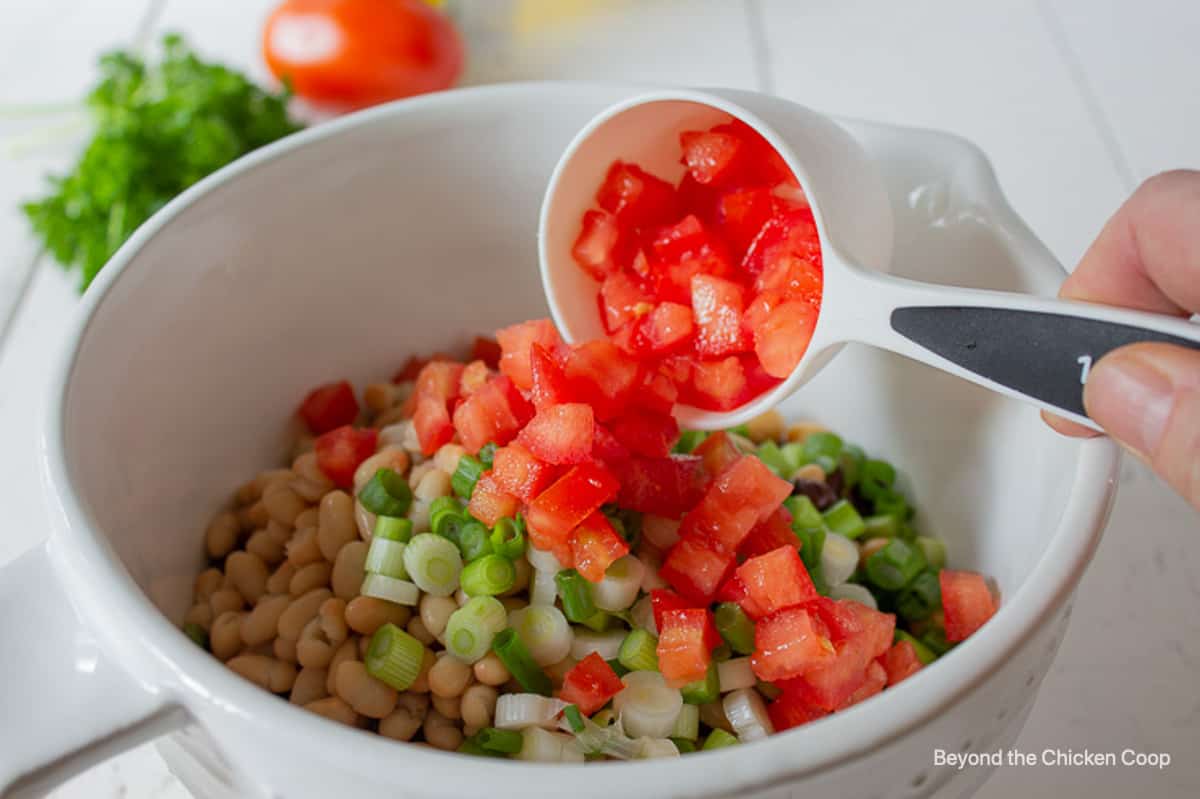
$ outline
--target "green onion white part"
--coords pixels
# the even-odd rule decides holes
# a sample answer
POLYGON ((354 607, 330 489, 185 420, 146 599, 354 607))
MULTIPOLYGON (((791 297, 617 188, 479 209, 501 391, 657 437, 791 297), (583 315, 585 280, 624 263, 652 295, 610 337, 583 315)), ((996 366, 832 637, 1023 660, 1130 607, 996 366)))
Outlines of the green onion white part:
POLYGON ((657 637, 658 633, 654 617, 652 603, 649 596, 646 596, 634 603, 630 611, 631 620, 634 627, 644 629, 651 634, 657 637))
POLYGON ((555 579, 557 572, 545 571, 536 568, 530 582, 529 599, 531 605, 553 605, 557 599, 558 589, 555 579))
POLYGON ((598 609, 608 611, 620 611, 628 609, 637 598, 644 575, 645 565, 639 560, 629 554, 620 558, 609 567, 601 581, 592 585, 592 596, 594 604, 598 609))
POLYGON ((458 547, 452 542, 442 537, 429 533, 423 533, 413 537, 405 549, 404 556, 405 566, 412 580, 422 591, 437 596, 450 596, 457 590, 463 565, 458 547))
POLYGON ((681 692, 668 686, 661 673, 654 671, 635 671, 623 676, 622 681, 625 687, 613 698, 613 706, 625 730, 633 737, 667 737, 673 729, 683 703, 681 692))
POLYGON ((406 545, 398 541, 390 540, 380 537, 373 537, 369 549, 364 568, 366 572, 378 573, 390 577, 400 579, 408 579, 408 574, 404 565, 404 553, 406 545))
POLYGON ((826 534, 824 545, 821 552, 821 565, 824 578, 828 586, 833 587, 846 582, 854 573, 858 567, 859 552, 856 544, 848 538, 837 533, 831 532, 826 534))
POLYGON ((698 739, 700 716, 698 705, 684 704, 681 708, 670 736, 694 740, 698 739))
POLYGON ((754 687, 758 680, 751 667, 751 658, 747 656, 732 659, 717 663, 718 677, 721 691, 725 692, 754 687))
POLYGON ((585 758, 574 737, 560 733, 551 732, 533 726, 523 731, 523 743, 521 751, 514 757, 519 760, 534 762, 564 762, 573 763, 584 762, 585 758))
POLYGON ((648 759, 680 757, 679 750, 672 741, 667 738, 653 738, 646 737, 638 739, 639 747, 636 759, 648 759))
POLYGON ((622 666, 631 671, 658 671, 657 653, 657 638, 644 629, 640 628, 633 628, 624 638, 619 649, 618 658, 622 666))
POLYGON ((642 533, 645 540, 662 551, 666 551, 679 540, 679 533, 680 521, 648 514, 643 516, 642 523, 642 533))
POLYGON ((526 556, 531 565, 536 569, 540 571, 546 571, 553 575, 557 573, 565 568, 550 551, 539 549, 531 545, 527 549, 526 556))
POLYGON ((856 583, 845 582, 832 588, 829 592, 829 598, 837 600, 847 599, 859 602, 873 609, 877 609, 877 604, 874 596, 868 588, 856 583))
POLYGON ((365 577, 360 591, 362 595, 384 600, 402 605, 413 606, 417 605, 420 599, 420 590, 417 585, 405 580, 398 579, 381 574, 367 573, 365 577))
POLYGON ((754 689, 740 689, 724 696, 722 703, 724 714, 741 742, 750 742, 764 738, 775 732, 762 698, 754 689))
POLYGON ((669 584, 660 576, 661 558, 651 555, 648 551, 637 556, 643 565, 644 570, 640 588, 643 592, 648 593, 653 590, 663 588, 670 588, 669 584))
POLYGON ((568 703, 558 699, 530 693, 501 694, 497 700, 493 725, 501 729, 524 729, 530 727, 542 727, 553 730, 558 724, 558 718, 568 703))
POLYGON ((585 629, 576 629, 569 656, 576 660, 581 660, 593 652, 598 653, 603 660, 611 660, 618 657, 621 645, 626 636, 625 630, 619 629, 602 632, 596 632, 585 629))
POLYGON ((537 664, 544 667, 560 662, 570 653, 573 639, 573 632, 567 620, 561 611, 553 605, 531 605, 512 611, 509 615, 508 621, 526 647, 537 664))
POLYGON ((464 605, 450 615, 444 634, 445 647, 450 654, 466 663, 475 663, 489 652, 495 636, 507 626, 507 614, 503 604, 492 596, 478 596, 469 599, 464 605))

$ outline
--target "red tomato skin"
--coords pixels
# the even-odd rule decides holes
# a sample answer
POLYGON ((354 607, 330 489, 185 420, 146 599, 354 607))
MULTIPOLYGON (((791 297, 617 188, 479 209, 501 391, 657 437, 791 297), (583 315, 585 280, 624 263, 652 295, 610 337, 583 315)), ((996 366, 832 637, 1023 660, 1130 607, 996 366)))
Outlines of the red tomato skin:
POLYGON ((480 336, 474 338, 470 359, 473 361, 482 361, 489 369, 497 369, 501 352, 499 345, 494 339, 480 336))
POLYGON ((745 584, 735 571, 720 587, 716 596, 716 600, 722 602, 733 602, 739 605, 751 619, 758 620, 767 614, 750 596, 745 584))
POLYGON ((799 542, 791 526, 791 514, 782 506, 754 527, 739 548, 739 554, 747 559, 770 552, 782 546, 788 546, 794 549, 799 548, 799 542))
POLYGON ((700 605, 709 605, 722 583, 734 567, 736 561, 733 555, 720 550, 704 540, 692 536, 683 538, 671 547, 659 571, 660 576, 685 599, 700 605))
POLYGON ((618 502, 621 506, 636 511, 674 518, 679 518, 702 498, 707 480, 700 459, 694 456, 672 455, 666 458, 629 457, 612 461, 611 468, 621 481, 618 502))
POLYGON ((503 491, 496 483, 493 473, 490 469, 482 475, 476 483, 467 508, 469 513, 489 527, 494 526, 502 517, 515 518, 520 504, 517 498, 503 491))
POLYGON ((947 641, 957 642, 964 640, 978 630, 996 611, 995 601, 983 577, 976 573, 943 569, 939 574, 947 641))
POLYGON ((502 352, 499 365, 500 371, 509 377, 518 389, 528 392, 532 387, 531 347, 535 343, 539 344, 548 352, 552 354, 560 352, 564 347, 551 319, 538 319, 517 324, 497 331, 496 336, 502 352))
POLYGON ((831 640, 836 643, 863 632, 865 628, 864 621, 859 614, 850 604, 850 600, 837 601, 824 597, 820 597, 809 603, 809 610, 817 615, 826 626, 830 633, 831 640))
POLYGON ((762 615, 771 615, 778 611, 805 604, 817 598, 818 594, 799 556, 797 547, 786 544, 765 554, 750 558, 737 568, 736 573, 746 588, 748 598, 762 615))
POLYGON ((572 467, 527 506, 525 516, 528 530, 535 545, 542 549, 551 549, 554 545, 565 544, 570 531, 592 513, 616 496, 619 486, 617 479, 605 468, 595 463, 584 463, 572 467), (548 542, 545 547, 538 541, 548 542))
POLYGON ((713 641, 715 628, 709 611, 703 608, 670 609, 663 613, 661 625, 656 621, 659 628, 657 651, 660 672, 670 684, 684 684, 704 678, 711 660, 711 652, 720 642, 719 634, 713 641))
POLYGON ((525 502, 531 501, 551 483, 555 474, 555 467, 539 460, 527 449, 516 441, 497 449, 494 456, 492 473, 499 489, 525 502))
POLYGON ((747 455, 741 457, 721 473, 714 481, 699 504, 683 518, 680 535, 698 535, 711 541, 721 550, 730 553, 735 552, 754 526, 774 512, 791 493, 792 484, 776 476, 755 456, 747 455))
POLYGON ((598 511, 589 516, 568 535, 568 544, 571 548, 575 569, 588 581, 598 583, 604 578, 607 568, 620 558, 629 553, 629 544, 620 536, 606 517, 598 511))
POLYGON ((548 463, 561 465, 582 463, 591 460, 595 421, 592 407, 583 403, 568 403, 547 407, 538 411, 534 417, 518 434, 517 440, 539 459, 548 463))
POLYGON ((564 676, 559 698, 566 702, 575 704, 584 715, 591 715, 602 708, 608 701, 623 689, 624 685, 609 664, 601 658, 598 653, 592 652, 569 670, 564 676))
POLYGON ((616 465, 629 458, 631 454, 625 446, 618 441, 606 425, 597 422, 594 429, 592 457, 604 463, 613 470, 615 474, 619 474, 616 465))
POLYGON ((668 611, 689 609, 695 605, 672 590, 666 589, 652 589, 649 594, 656 629, 661 630, 663 626, 663 617, 668 611))
POLYGON ((609 422, 609 428, 616 439, 633 454, 654 458, 655 457, 666 458, 670 453, 672 448, 679 438, 679 427, 674 417, 668 414, 659 413, 634 407, 629 409, 609 422))
POLYGON ((896 641, 880 660, 887 674, 887 686, 893 686, 919 671, 923 666, 911 642, 907 640, 896 641))
POLYGON ((810 613, 802 607, 793 607, 762 618, 756 623, 755 638, 755 649, 751 662, 754 673, 761 679, 771 682, 799 677, 833 660, 835 655, 834 647, 816 623, 810 613))
POLYGON ((352 489, 355 470, 364 460, 374 454, 379 431, 370 428, 361 430, 345 425, 318 436, 314 443, 318 466, 326 477, 338 487, 344 489, 352 489))
POLYGON ((777 733, 811 722, 827 715, 829 712, 807 702, 794 691, 785 691, 768 705, 768 715, 777 733))
POLYGON ((262 47, 267 66, 278 79, 287 81, 298 95, 312 101, 347 108, 359 108, 391 100, 449 88, 456 82, 463 68, 463 45, 458 33, 446 17, 418 0, 286 0, 271 13, 264 28, 262 47), (297 46, 296 42, 317 41, 317 46, 297 46))
POLYGON ((344 380, 319 386, 311 391, 305 398, 300 406, 299 413, 312 434, 319 435, 339 427, 353 423, 358 416, 359 406, 352 385, 344 380))

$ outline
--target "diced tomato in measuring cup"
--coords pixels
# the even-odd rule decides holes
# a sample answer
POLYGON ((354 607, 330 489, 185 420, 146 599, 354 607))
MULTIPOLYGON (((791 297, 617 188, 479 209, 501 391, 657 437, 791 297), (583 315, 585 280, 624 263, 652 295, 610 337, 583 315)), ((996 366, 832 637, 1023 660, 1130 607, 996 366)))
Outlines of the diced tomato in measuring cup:
POLYGON ((526 502, 531 501, 549 485, 555 475, 555 467, 538 459, 527 449, 519 443, 513 442, 496 450, 494 455, 492 472, 498 488, 526 502))
POLYGON ((640 370, 638 362, 618 349, 612 342, 602 339, 590 341, 574 347, 566 357, 565 374, 577 396, 593 407, 597 419, 606 420, 620 413, 630 401, 637 387, 640 370))
POLYGON ((739 548, 739 555, 750 558, 768 553, 782 546, 787 546, 795 549, 799 546, 799 542, 792 528, 791 514, 782 506, 764 520, 755 526, 739 548))
POLYGON ((687 131, 680 134, 680 142, 683 153, 682 162, 687 165, 690 174, 697 183, 708 185, 721 183, 732 177, 743 148, 743 141, 739 136, 717 131, 687 131))
POLYGON ((742 262, 742 269, 751 275, 758 276, 764 272, 779 259, 796 258, 820 265, 820 243, 814 218, 810 209, 801 209, 774 216, 762 227, 750 246, 742 262))
POLYGON ((673 455, 665 458, 652 458, 632 457, 613 461, 610 466, 621 482, 618 503, 622 506, 636 511, 674 518, 678 518, 693 507, 703 496, 708 479, 700 458, 692 456, 673 455))
POLYGON ((647 348, 653 353, 660 354, 676 350, 691 337, 695 328, 693 310, 686 305, 673 302, 663 302, 654 307, 652 311, 641 319, 639 332, 644 340, 647 348))
POLYGON ((880 660, 887 674, 887 683, 889 687, 898 683, 920 670, 923 666, 910 640, 899 640, 891 647, 880 660))
POLYGON ((312 390, 304 399, 299 409, 299 413, 312 434, 319 435, 341 426, 353 423, 358 415, 359 407, 353 388, 349 382, 344 380, 323 385, 312 390))
POLYGON ((604 578, 606 570, 618 559, 629 553, 629 543, 619 535, 609 520, 601 512, 594 512, 569 534, 568 541, 573 556, 574 566, 579 573, 590 582, 599 582, 604 578))
POLYGON ((534 545, 541 549, 550 549, 557 544, 565 544, 569 533, 590 514, 615 497, 619 488, 618 480, 607 469, 595 463, 582 463, 571 468, 548 488, 536 497, 526 508, 525 515, 528 530, 534 545))
POLYGON ((499 486, 492 471, 483 474, 474 486, 468 506, 468 512, 477 519, 490 527, 496 524, 503 517, 515 518, 520 504, 516 497, 503 491, 499 486))
POLYGON ((736 563, 733 554, 720 550, 709 542, 693 536, 681 539, 669 550, 658 574, 676 591, 691 602, 706 605, 710 603, 721 585, 736 563))
POLYGON ((580 233, 572 247, 572 255, 578 265, 596 280, 604 280, 606 276, 616 273, 624 263, 627 247, 616 218, 602 211, 591 210, 584 214, 580 233))
POLYGON ((505 388, 507 378, 499 377, 487 381, 457 406, 453 415, 453 423, 462 444, 468 453, 475 454, 487 443, 506 444, 513 439, 521 428, 521 423, 511 406, 509 396, 505 388))
POLYGON ((781 379, 789 376, 799 363, 808 347, 817 321, 818 311, 805 301, 788 301, 774 308, 769 314, 754 330, 754 350, 767 374, 781 379))
POLYGON ((571 464, 582 463, 591 459, 594 430, 594 415, 591 406, 583 403, 568 403, 547 407, 539 411, 517 436, 518 441, 539 459, 552 464, 571 464))
POLYGON ((796 691, 785 691, 769 704, 767 710, 775 730, 779 732, 805 724, 825 716, 829 712, 807 702, 796 691))
POLYGON ((800 607, 793 607, 763 618, 756 623, 755 636, 755 649, 751 663, 754 672, 761 680, 774 681, 795 678, 832 661, 835 656, 834 647, 807 609, 800 607))
POLYGON ((615 438, 633 454, 649 457, 667 457, 679 437, 679 426, 672 415, 632 407, 610 421, 609 426, 615 438))
POLYGON ((818 597, 817 592, 795 546, 791 544, 786 544, 768 553, 747 559, 737 570, 737 575, 746 587, 748 597, 761 615, 769 615, 781 610, 804 604, 818 597))
POLYGON ((978 630, 996 611, 995 601, 983 577, 974 572, 943 570, 939 574, 947 640, 955 642, 964 640, 978 630))
POLYGON ((502 353, 498 369, 512 380, 516 387, 523 391, 529 391, 532 386, 532 374, 530 362, 531 346, 535 343, 539 344, 552 355, 563 350, 563 344, 552 321, 548 319, 539 319, 521 323, 499 330, 496 335, 502 353))
POLYGON ((684 517, 681 527, 681 535, 696 534, 714 542, 720 550, 734 553, 753 527, 772 513, 791 494, 792 484, 773 474, 757 456, 747 455, 741 457, 717 477, 699 504, 684 517))
POLYGON ((661 223, 674 215, 675 190, 671 184, 650 174, 636 165, 617 160, 610 168, 596 196, 597 204, 603 209, 614 215, 623 226, 642 227, 661 223))
POLYGON ((711 652, 722 641, 715 628, 710 611, 702 608, 668 610, 663 614, 659 629, 657 652, 660 673, 672 684, 684 684, 704 678, 711 660, 711 652))
POLYGON ((702 458, 704 468, 711 477, 715 477, 743 456, 725 431, 718 431, 710 434, 692 453, 702 458))
POLYGON ((602 708, 608 701, 623 689, 624 685, 610 665, 597 652, 592 652, 574 666, 564 675, 562 687, 559 696, 562 701, 576 705, 584 715, 591 715, 602 708))
POLYGON ((743 288, 737 283, 710 275, 699 274, 691 279, 691 302, 695 318, 697 351, 701 356, 714 358, 749 349, 750 343, 742 327, 742 317, 744 306, 743 288))
POLYGON ((318 436, 314 443, 318 466, 324 475, 337 486, 344 489, 352 489, 355 470, 364 460, 374 454, 379 433, 374 429, 355 429, 347 424, 318 436))
POLYGON ((647 314, 654 308, 652 297, 625 272, 617 272, 605 278, 601 286, 599 297, 605 330, 610 333, 627 324, 635 321, 647 314))
POLYGON ((774 212, 775 199, 770 189, 765 187, 749 187, 735 189, 721 195, 718 206, 718 220, 719 229, 729 243, 733 255, 739 259, 743 257, 750 244, 774 212))

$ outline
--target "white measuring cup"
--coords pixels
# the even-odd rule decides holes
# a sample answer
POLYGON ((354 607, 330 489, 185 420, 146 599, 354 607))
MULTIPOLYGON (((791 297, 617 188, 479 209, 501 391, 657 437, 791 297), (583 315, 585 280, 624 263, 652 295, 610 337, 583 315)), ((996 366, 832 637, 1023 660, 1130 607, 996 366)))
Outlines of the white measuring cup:
POLYGON ((679 405, 676 414, 688 428, 717 429, 739 424, 771 408, 812 378, 846 342, 860 342, 893 351, 1098 430, 1083 408, 1082 389, 1091 364, 1113 348, 1140 341, 1164 342, 1200 349, 1200 326, 1179 318, 1030 295, 922 283, 891 275, 892 214, 884 184, 874 165, 853 137, 829 118, 802 106, 755 93, 731 90, 654 92, 628 99, 599 113, 571 142, 551 175, 538 224, 542 283, 555 321, 568 343, 604 336, 596 299, 598 284, 574 262, 571 252, 584 212, 593 206, 595 192, 613 160, 633 161, 666 180, 681 177, 679 132, 706 129, 735 117, 758 131, 779 152, 798 179, 812 208, 822 249, 824 288, 819 316, 809 346, 793 372, 781 384, 737 408, 720 412, 679 405))

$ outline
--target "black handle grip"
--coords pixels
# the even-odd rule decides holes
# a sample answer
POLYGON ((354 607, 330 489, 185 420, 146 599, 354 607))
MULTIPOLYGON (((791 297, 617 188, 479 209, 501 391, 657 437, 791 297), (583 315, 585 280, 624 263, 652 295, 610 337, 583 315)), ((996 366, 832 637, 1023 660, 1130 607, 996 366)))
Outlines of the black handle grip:
POLYGON ((1061 314, 998 308, 950 306, 900 307, 891 312, 891 327, 901 335, 971 372, 1060 409, 1085 417, 1081 391, 1092 363, 1115 348, 1135 342, 1160 342, 1200 349, 1198 342, 1133 326, 1061 314))

